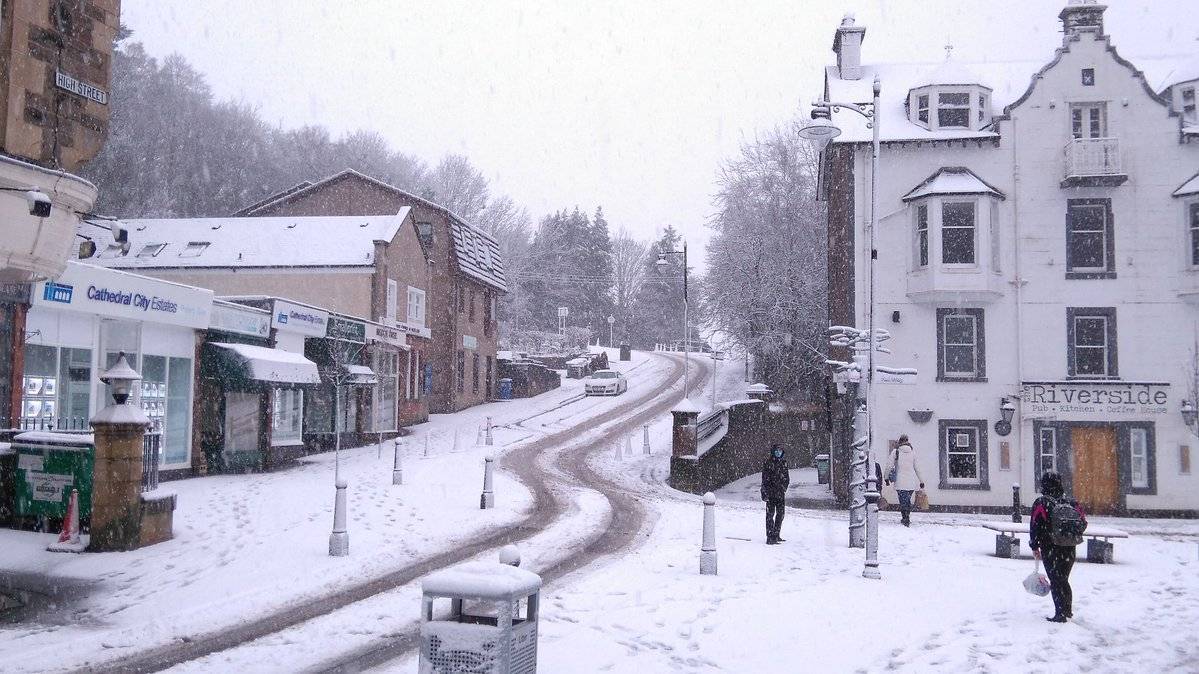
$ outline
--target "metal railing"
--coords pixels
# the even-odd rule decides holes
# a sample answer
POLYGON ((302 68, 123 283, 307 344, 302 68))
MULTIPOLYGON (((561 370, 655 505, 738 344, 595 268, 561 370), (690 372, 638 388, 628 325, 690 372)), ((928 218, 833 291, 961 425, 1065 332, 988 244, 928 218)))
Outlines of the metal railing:
POLYGON ((1123 175, 1119 138, 1076 138, 1067 143, 1064 148, 1065 162, 1065 174, 1067 178, 1074 177, 1123 175))
POLYGON ((141 492, 153 491, 159 487, 159 462, 162 439, 161 433, 145 433, 143 443, 143 460, 141 486, 141 492))
POLYGON ((18 428, 23 431, 79 431, 86 432, 91 430, 88 417, 38 417, 36 418, 22 418, 18 420, 18 428))

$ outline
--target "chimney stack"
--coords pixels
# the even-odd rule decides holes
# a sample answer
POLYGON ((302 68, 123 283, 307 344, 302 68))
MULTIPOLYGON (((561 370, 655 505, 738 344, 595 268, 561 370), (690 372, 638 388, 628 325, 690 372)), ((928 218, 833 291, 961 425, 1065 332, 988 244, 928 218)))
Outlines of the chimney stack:
POLYGON ((861 59, 861 48, 866 28, 854 26, 854 15, 846 14, 836 32, 833 45, 833 49, 837 56, 837 65, 840 78, 844 80, 857 80, 862 78, 861 59))
POLYGON ((1072 39, 1085 32, 1093 33, 1098 37, 1104 35, 1103 24, 1103 14, 1106 9, 1106 5, 1101 4, 1096 0, 1068 0, 1067 6, 1060 11, 1059 16, 1063 26, 1063 42, 1067 43, 1072 39))

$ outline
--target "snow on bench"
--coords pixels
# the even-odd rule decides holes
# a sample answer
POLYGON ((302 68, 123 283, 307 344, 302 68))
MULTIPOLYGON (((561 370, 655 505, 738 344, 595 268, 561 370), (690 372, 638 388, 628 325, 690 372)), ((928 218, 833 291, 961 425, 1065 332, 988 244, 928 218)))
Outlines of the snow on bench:
MULTIPOLYGON (((1028 522, 1008 522, 986 521, 973 523, 977 526, 997 532, 996 539, 996 556, 1004 558, 1019 558, 1019 541, 1015 536, 1019 534, 1029 535, 1030 526, 1028 522)), ((1083 535, 1087 539, 1087 561, 1098 563, 1112 563, 1114 556, 1114 545, 1110 539, 1130 537, 1128 533, 1114 528, 1089 526, 1083 535)))

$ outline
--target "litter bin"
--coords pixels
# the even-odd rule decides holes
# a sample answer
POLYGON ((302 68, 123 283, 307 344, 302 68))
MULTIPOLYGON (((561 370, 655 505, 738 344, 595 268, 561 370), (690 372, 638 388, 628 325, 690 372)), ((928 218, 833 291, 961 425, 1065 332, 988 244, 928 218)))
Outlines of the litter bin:
POLYGON ((91 434, 72 434, 45 432, 29 432, 16 435, 11 446, 18 454, 15 513, 19 517, 43 517, 62 520, 66 514, 72 489, 78 489, 80 519, 90 518, 94 462, 94 442, 91 434))
POLYGON ((818 484, 829 484, 829 454, 819 454, 814 456, 814 463, 817 470, 818 484))
POLYGON ((499 398, 502 400, 511 400, 513 392, 513 382, 511 378, 501 378, 498 382, 499 386, 498 387, 499 398))
POLYGON ((621 344, 619 348, 619 361, 631 361, 631 348, 629 344, 621 344))
POLYGON ((537 666, 538 611, 541 578, 532 572, 504 564, 487 562, 469 562, 430 574, 422 583, 422 606, 418 671, 422 674, 446 672, 468 672, 506 674, 535 674, 537 666), (449 612, 438 606, 436 613, 434 604, 449 602, 449 612))

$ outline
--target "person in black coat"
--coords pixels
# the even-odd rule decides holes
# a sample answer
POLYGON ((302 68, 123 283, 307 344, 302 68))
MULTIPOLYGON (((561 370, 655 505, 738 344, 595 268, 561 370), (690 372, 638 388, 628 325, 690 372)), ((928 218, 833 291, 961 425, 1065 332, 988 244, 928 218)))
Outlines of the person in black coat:
POLYGON ((782 523, 785 513, 785 496, 790 480, 789 471, 784 460, 784 451, 780 445, 772 444, 770 454, 763 465, 761 496, 766 503, 766 543, 772 545, 785 541, 780 536, 782 523))
MULTIPOLYGON (((1037 498, 1032 505, 1030 520, 1030 546, 1036 558, 1043 561, 1051 589, 1051 593, 1055 608, 1054 616, 1046 619, 1052 622, 1063 622, 1072 617, 1072 589, 1069 583, 1069 577, 1075 561, 1076 550, 1074 546, 1055 546, 1052 537, 1050 513, 1056 501, 1064 499, 1064 489, 1061 475, 1049 470, 1041 478, 1040 485, 1042 496, 1037 498)), ((1065 499, 1077 509, 1085 525, 1085 515, 1074 499, 1065 499)))

